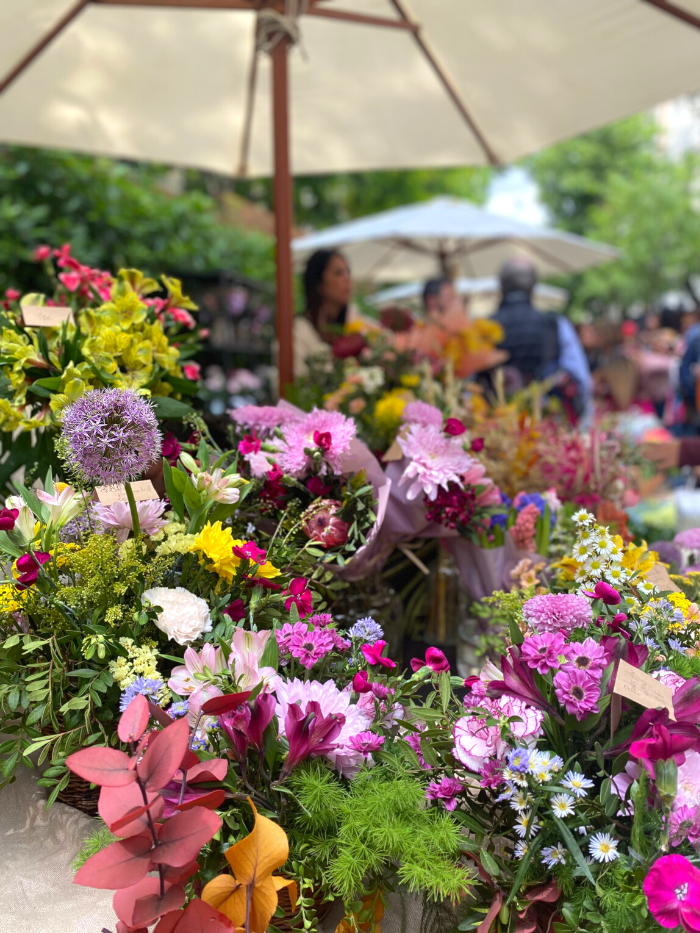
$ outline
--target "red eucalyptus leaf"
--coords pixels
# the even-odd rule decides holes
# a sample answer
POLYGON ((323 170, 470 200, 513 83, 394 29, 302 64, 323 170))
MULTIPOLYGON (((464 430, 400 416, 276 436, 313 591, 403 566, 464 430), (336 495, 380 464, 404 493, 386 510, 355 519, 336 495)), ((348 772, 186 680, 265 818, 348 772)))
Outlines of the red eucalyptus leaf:
MULTIPOLYGON (((118 788, 105 788, 101 791, 98 806, 98 811, 100 816, 113 833, 124 838, 130 837, 148 831, 149 827, 148 821, 145 811, 138 815, 133 814, 133 811, 143 806, 143 797, 140 788, 136 782, 124 787, 118 788), (132 811, 132 819, 128 822, 122 824, 122 819, 132 811), (121 824, 117 830, 117 823, 121 824)), ((154 822, 161 818, 164 808, 164 799, 154 791, 147 794, 147 799, 154 822)))
POLYGON ((163 871, 164 880, 173 884, 182 885, 199 870, 199 863, 195 861, 182 868, 178 867, 165 867, 163 871))
POLYGON ((234 930, 232 922, 224 915, 200 899, 194 899, 184 911, 164 916, 153 933, 229 933, 234 930))
POLYGON ((144 834, 115 842, 88 859, 74 877, 73 883, 94 888, 115 890, 133 886, 143 879, 150 870, 152 842, 150 835, 144 834))
POLYGON ((67 767, 76 774, 88 782, 107 787, 119 787, 132 783, 135 779, 135 773, 129 770, 129 757, 119 750, 103 747, 83 749, 70 755, 66 761, 67 767))
POLYGON ((163 727, 167 727, 172 724, 173 720, 163 709, 152 702, 148 701, 149 714, 163 727))
POLYGON ((163 824, 159 834, 159 843, 152 855, 153 863, 179 867, 187 865, 196 859, 203 845, 209 842, 222 825, 221 819, 214 813, 200 807, 186 812, 181 812, 163 824))
POLYGON ((202 762, 189 769, 187 775, 187 783, 189 784, 207 781, 223 781, 227 775, 228 767, 228 761, 224 759, 214 759, 202 762))
POLYGON ((186 751, 183 759, 179 766, 181 771, 189 771, 197 765, 199 764, 199 759, 197 755, 188 748, 186 751))
POLYGON ((134 821, 145 815, 149 810, 158 806, 159 801, 153 801, 152 803, 141 806, 127 812, 124 816, 109 827, 111 832, 116 835, 120 835, 119 831, 134 821))
POLYGON ((138 741, 146 729, 150 715, 148 702, 144 696, 136 695, 130 702, 120 719, 118 727, 118 735, 121 741, 126 744, 138 741))
POLYGON ((149 742, 147 751, 137 766, 138 773, 147 790, 160 790, 169 782, 178 769, 186 751, 189 738, 189 726, 187 720, 183 718, 174 722, 161 732, 156 734, 154 739, 149 742))
POLYGON ((134 770, 139 760, 142 756, 150 740, 158 733, 154 732, 147 733, 141 738, 136 747, 133 754, 129 760, 129 770, 134 770))
POLYGON ((151 924, 164 914, 169 913, 180 908, 184 902, 186 897, 184 889, 178 886, 167 886, 163 898, 160 897, 160 879, 156 877, 147 877, 132 887, 117 892, 113 899, 113 907, 118 917, 124 922, 133 926, 147 926, 151 924))
POLYGON ((225 798, 225 791, 222 789, 218 789, 206 794, 198 797, 180 805, 176 805, 175 809, 182 812, 190 810, 196 807, 203 807, 209 810, 216 810, 221 806, 225 798))
POLYGON ((136 928, 132 927, 127 924, 123 923, 122 921, 118 921, 116 927, 116 933, 148 933, 147 927, 142 927, 136 928))
POLYGON ((250 697, 252 691, 245 691, 239 693, 215 697, 205 702, 201 708, 202 712, 208 715, 221 715, 227 712, 235 710, 250 697))

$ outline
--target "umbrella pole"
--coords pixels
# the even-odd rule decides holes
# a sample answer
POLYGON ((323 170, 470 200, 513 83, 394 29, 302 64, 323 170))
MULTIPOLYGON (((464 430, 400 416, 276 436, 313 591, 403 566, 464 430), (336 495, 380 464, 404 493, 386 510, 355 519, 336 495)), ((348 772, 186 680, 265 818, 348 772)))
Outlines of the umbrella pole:
POLYGON ((273 183, 276 239, 277 333, 279 348, 279 398, 284 397, 284 390, 293 381, 293 338, 294 296, 291 248, 292 218, 292 185, 289 154, 289 107, 288 66, 289 38, 283 37, 271 53, 273 77, 274 177, 273 183))

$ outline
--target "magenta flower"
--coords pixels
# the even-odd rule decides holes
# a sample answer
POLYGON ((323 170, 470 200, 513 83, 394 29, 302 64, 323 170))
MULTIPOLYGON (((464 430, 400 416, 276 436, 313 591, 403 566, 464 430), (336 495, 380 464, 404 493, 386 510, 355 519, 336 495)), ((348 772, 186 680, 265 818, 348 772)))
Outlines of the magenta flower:
POLYGON ((651 737, 635 740, 630 747, 630 756, 641 761, 650 773, 654 774, 653 763, 657 761, 666 761, 673 759, 676 765, 682 765, 685 761, 685 752, 692 749, 696 751, 700 750, 700 734, 693 736, 673 734, 663 725, 653 725, 651 737))
POLYGON ((261 447, 261 440, 257 436, 257 432, 253 430, 253 435, 244 435, 243 439, 239 442, 238 449, 243 456, 260 453, 261 447))
POLYGON ((520 658, 517 648, 510 648, 511 659, 501 656, 501 668, 503 681, 489 681, 487 693, 489 697, 509 696, 521 700, 526 704, 554 716, 557 720, 561 721, 555 708, 545 699, 535 683, 534 676, 529 667, 520 658))
POLYGON ((676 808, 670 815, 670 839, 671 845, 676 846, 680 845, 687 839, 694 847, 700 839, 700 807, 684 804, 676 808))
MULTIPOLYGON (((417 733, 407 733, 403 737, 416 754, 421 767, 426 770, 432 770, 432 766, 426 763, 421 748, 421 736, 417 733)), ((426 739, 427 743, 430 740, 426 739)))
POLYGON ((288 654, 291 637, 296 634, 305 637, 308 631, 308 628, 305 622, 292 623, 285 623, 281 628, 276 630, 275 634, 278 644, 278 648, 281 653, 288 654))
POLYGON ((264 748, 264 733, 275 715, 276 699, 271 693, 260 693, 254 700, 245 703, 234 711, 218 717, 219 725, 231 741, 238 758, 243 761, 249 744, 258 752, 262 752, 264 748))
POLYGON ((460 436, 466 432, 466 427, 459 419, 453 418, 448 418, 446 421, 444 431, 451 436, 460 436))
POLYGON ((239 558, 250 561, 257 564, 263 564, 266 560, 267 554, 266 550, 259 548, 254 542, 250 541, 242 545, 234 545, 232 548, 232 553, 239 558))
POLYGON ((415 657, 410 662, 412 670, 416 672, 426 666, 435 672, 448 671, 450 670, 449 662, 443 652, 439 649, 430 646, 426 651, 425 661, 415 657))
POLYGON ((16 568, 19 573, 17 580, 18 589, 22 590, 34 584, 38 577, 40 567, 52 559, 49 553, 39 551, 35 551, 22 555, 16 562, 16 568))
POLYGON ((329 613, 315 613, 305 621, 317 628, 325 628, 333 622, 333 616, 329 613))
POLYGON ((349 738, 349 745, 357 751, 362 753, 366 759, 374 752, 378 751, 383 745, 385 740, 383 736, 376 735, 370 731, 365 731, 349 738))
POLYGON ((576 594, 561 593, 540 595, 535 596, 525 602, 523 606, 523 618, 539 633, 548 632, 563 631, 568 634, 576 628, 585 628, 592 622, 592 614, 590 602, 584 597, 576 594))
POLYGON ((445 436, 440 427, 430 424, 425 426, 415 423, 410 426, 408 434, 404 437, 399 436, 397 440, 408 462, 398 485, 410 484, 406 494, 407 500, 413 500, 423 492, 429 501, 434 501, 440 487, 447 489, 451 481, 461 486, 460 477, 474 465, 474 459, 464 451, 460 439, 445 436))
POLYGON ((650 912, 659 925, 666 928, 674 928, 680 926, 688 933, 697 933, 700 929, 700 871, 681 855, 667 855, 657 860, 651 868, 644 881, 643 889, 647 899, 650 912))
POLYGON ((246 611, 245 606, 242 599, 238 598, 230 603, 223 611, 223 614, 227 615, 234 622, 242 621, 245 617, 246 611))
POLYGON ((161 456, 169 461, 171 466, 175 466, 182 449, 180 443, 172 432, 168 431, 163 438, 161 446, 161 456))
POLYGON ((446 810, 453 811, 456 807, 457 801, 457 797, 464 789, 464 785, 455 778, 443 777, 439 783, 433 781, 429 784, 425 794, 426 799, 431 800, 443 800, 446 810))
POLYGON ((621 595, 616 589, 604 581, 600 581, 596 583, 593 591, 582 591, 585 595, 592 599, 601 599, 605 605, 618 605, 621 601, 621 595))
POLYGON ((336 740, 345 722, 345 716, 341 714, 323 715, 321 705, 315 701, 308 701, 305 710, 295 703, 289 704, 285 718, 285 735, 289 744, 289 751, 282 770, 282 778, 290 773, 301 761, 310 756, 315 757, 331 753, 337 746, 336 740))
POLYGON ((338 474, 342 472, 343 459, 348 452, 356 433, 356 427, 354 421, 337 412, 315 409, 301 420, 287 424, 283 428, 283 440, 277 461, 283 472, 298 477, 314 468, 315 462, 312 454, 314 450, 321 453, 321 464, 319 472, 323 474, 330 472, 338 474))
POLYGON ((373 665, 380 665, 384 667, 392 669, 396 667, 396 663, 392 660, 382 656, 382 654, 387 644, 385 640, 378 640, 371 644, 368 643, 361 646, 361 650, 364 657, 368 664, 373 665))
MULTIPOLYGON (((293 632, 289 639, 289 652, 294 657, 307 669, 311 668, 331 651, 335 645, 333 636, 330 631, 321 629, 312 629, 303 632, 297 631, 293 632)), ((302 623, 294 628, 301 628, 302 623)))
POLYGON ((306 487, 310 494, 317 497, 327 496, 332 490, 331 486, 324 484, 323 480, 318 476, 311 476, 306 483, 306 487))
POLYGON ((361 670, 354 675, 352 682, 352 691, 359 694, 367 693, 371 691, 371 687, 368 681, 369 679, 369 675, 367 671, 361 670))
POLYGON ((292 604, 296 605, 299 615, 302 619, 312 611, 312 593, 309 587, 306 578, 294 578, 287 589, 283 591, 283 595, 288 597, 285 601, 285 607, 287 611, 290 611, 292 604))
POLYGON ((0 512, 0 530, 7 531, 11 531, 14 529, 16 520, 19 514, 19 509, 13 509, 3 508, 0 512))
POLYGON ((564 666, 565 670, 571 668, 584 671, 596 676, 600 676, 607 665, 606 654, 605 650, 593 638, 587 638, 581 643, 570 643, 566 648, 567 662, 564 666))
POLYGON ((600 680, 583 671, 570 669, 559 671, 554 678, 555 694, 560 703, 565 706, 567 713, 574 714, 579 721, 583 720, 592 712, 598 712, 597 702, 600 696, 600 680))
POLYGON ((521 646, 522 657, 529 667, 536 670, 543 675, 547 674, 550 669, 555 669, 560 667, 559 655, 564 655, 566 650, 564 638, 558 633, 545 632, 541 635, 537 635, 526 638, 521 646))

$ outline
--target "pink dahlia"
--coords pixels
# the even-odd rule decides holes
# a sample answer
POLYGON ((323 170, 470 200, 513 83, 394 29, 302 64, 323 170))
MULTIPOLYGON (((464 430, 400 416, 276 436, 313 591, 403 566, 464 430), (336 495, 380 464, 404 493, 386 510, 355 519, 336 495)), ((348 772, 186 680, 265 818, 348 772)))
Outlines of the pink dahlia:
POLYGON ((303 531, 311 541, 325 548, 341 546, 347 542, 350 524, 337 517, 342 504, 332 499, 320 499, 313 503, 301 516, 301 526, 303 531))
POLYGON ((446 489, 451 481, 461 486, 461 475, 470 470, 474 463, 474 459, 464 451, 461 440, 446 435, 436 425, 426 425, 412 424, 406 437, 399 437, 398 442, 406 458, 410 460, 399 482, 399 486, 411 482, 406 497, 413 501, 422 491, 430 501, 435 500, 440 487, 446 489))
POLYGON ((347 453, 356 434, 356 427, 354 421, 337 412, 315 409, 301 420, 286 424, 283 428, 283 439, 277 458, 278 465, 285 473, 295 476, 302 476, 320 462, 320 473, 341 473, 343 456, 347 453))
POLYGON ((651 914, 660 926, 667 928, 681 927, 687 933, 695 933, 700 930, 700 871, 681 855, 666 855, 657 860, 652 866, 644 881, 643 887, 651 914))
POLYGON ((559 656, 565 654, 566 650, 564 639, 561 634, 546 632, 541 635, 537 635, 526 638, 521 647, 521 654, 523 659, 529 667, 534 669, 544 676, 551 669, 560 668, 559 656))
POLYGON ((266 437, 274 433, 276 428, 299 420, 304 415, 291 409, 273 406, 259 406, 247 405, 235 409, 231 409, 228 413, 234 422, 242 427, 253 430, 266 437))
POLYGON ((579 721, 584 719, 592 712, 598 712, 597 702, 600 696, 600 680, 585 672, 576 670, 561 670, 554 677, 555 694, 560 703, 564 705, 568 714, 575 714, 579 721))
POLYGON ((434 425, 442 429, 443 421, 443 416, 441 411, 437 407, 421 401, 415 401, 407 404, 403 410, 401 418, 405 422, 411 424, 416 424, 424 426, 434 425))
POLYGON ((331 631, 320 629, 312 629, 302 633, 298 630, 292 634, 289 640, 289 653, 301 663, 305 668, 310 669, 320 660, 328 654, 336 645, 331 631))
POLYGON ((563 594, 556 594, 536 595, 523 604, 523 615, 528 624, 540 633, 562 631, 568 634, 576 628, 586 628, 592 621, 592 612, 590 603, 585 597, 575 594, 563 594))

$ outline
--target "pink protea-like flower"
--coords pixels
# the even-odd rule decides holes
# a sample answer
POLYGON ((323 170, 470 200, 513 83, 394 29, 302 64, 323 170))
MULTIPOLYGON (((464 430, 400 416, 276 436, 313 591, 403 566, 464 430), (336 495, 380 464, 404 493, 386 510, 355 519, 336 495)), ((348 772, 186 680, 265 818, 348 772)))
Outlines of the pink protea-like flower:
POLYGON ((301 419, 304 415, 291 409, 273 406, 257 406, 248 405, 229 410, 228 413, 234 422, 242 427, 255 430, 264 437, 268 437, 274 433, 275 429, 282 426, 301 419))
POLYGON ((525 602, 523 606, 523 616, 529 625, 540 633, 562 631, 569 635, 575 628, 586 628, 592 621, 592 612, 590 602, 583 596, 576 594, 561 593, 540 595, 535 596, 525 602))
POLYGON ((536 552, 536 544, 535 540, 536 528, 540 513, 536 505, 531 503, 525 506, 518 514, 515 523, 509 530, 511 536, 517 547, 532 553, 536 552))
POLYGON ((651 914, 660 926, 667 928, 681 927, 687 933, 697 933, 700 929, 700 870, 691 864, 684 856, 672 854, 661 857, 652 866, 644 881, 643 887, 651 914))
POLYGON ((521 646, 521 654, 523 659, 529 667, 536 670, 543 675, 547 674, 550 669, 556 669, 562 666, 558 656, 566 654, 566 647, 564 639, 560 633, 545 632, 545 633, 526 638, 521 646))
POLYGON ((335 647, 333 635, 330 631, 321 629, 313 629, 303 632, 297 631, 293 632, 289 639, 289 653, 298 660, 305 668, 310 669, 320 660, 328 654, 335 647))
POLYGON ((570 643, 566 648, 567 661, 563 670, 574 669, 588 672, 596 678, 602 676, 602 672, 608 664, 605 650, 593 638, 587 638, 581 643, 570 643))
POLYGON ((401 416, 401 420, 406 423, 425 426, 432 425, 442 428, 443 422, 443 416, 441 411, 437 407, 421 401, 414 401, 408 403, 404 408, 401 416))
POLYGON ((365 758, 369 758, 373 752, 378 751, 383 745, 385 741, 384 737, 371 732, 372 731, 366 731, 351 737, 349 741, 350 746, 361 753, 365 758))
POLYGON ((457 797, 464 789, 464 785, 455 778, 443 777, 439 783, 433 781, 429 784, 425 794, 426 799, 431 800, 442 800, 447 810, 452 812, 456 807, 457 801, 457 797))
POLYGON ((583 720, 592 712, 598 712, 597 702, 600 696, 600 680, 583 671, 570 669, 559 671, 554 678, 555 694, 560 703, 564 705, 567 713, 574 714, 579 721, 583 720))
POLYGON ((410 483, 406 498, 413 501, 422 491, 431 502, 436 498, 439 487, 446 489, 451 481, 461 486, 461 475, 467 472, 473 465, 473 458, 464 451, 460 440, 445 435, 440 428, 435 425, 412 424, 405 438, 400 436, 396 439, 409 462, 399 482, 399 486, 410 483))
MULTIPOLYGON (((106 530, 113 530, 118 542, 122 543, 127 540, 129 532, 133 530, 133 523, 129 503, 116 502, 108 506, 96 503, 93 507, 95 513, 106 530)), ((149 536, 154 535, 169 523, 162 516, 167 505, 166 500, 146 500, 136 502, 136 508, 141 532, 149 536)))
POLYGON ((311 541, 325 548, 337 547, 346 543, 350 528, 350 524, 337 517, 342 505, 338 502, 330 499, 320 499, 313 503, 301 516, 301 527, 303 531, 311 541))
POLYGON ((356 427, 354 421, 337 412, 315 409, 302 420, 286 424, 283 428, 283 438, 277 458, 278 465, 285 473, 295 476, 302 476, 316 466, 321 474, 342 472, 342 460, 356 434, 356 427), (317 462, 312 454, 305 451, 317 452, 320 456, 317 462))

